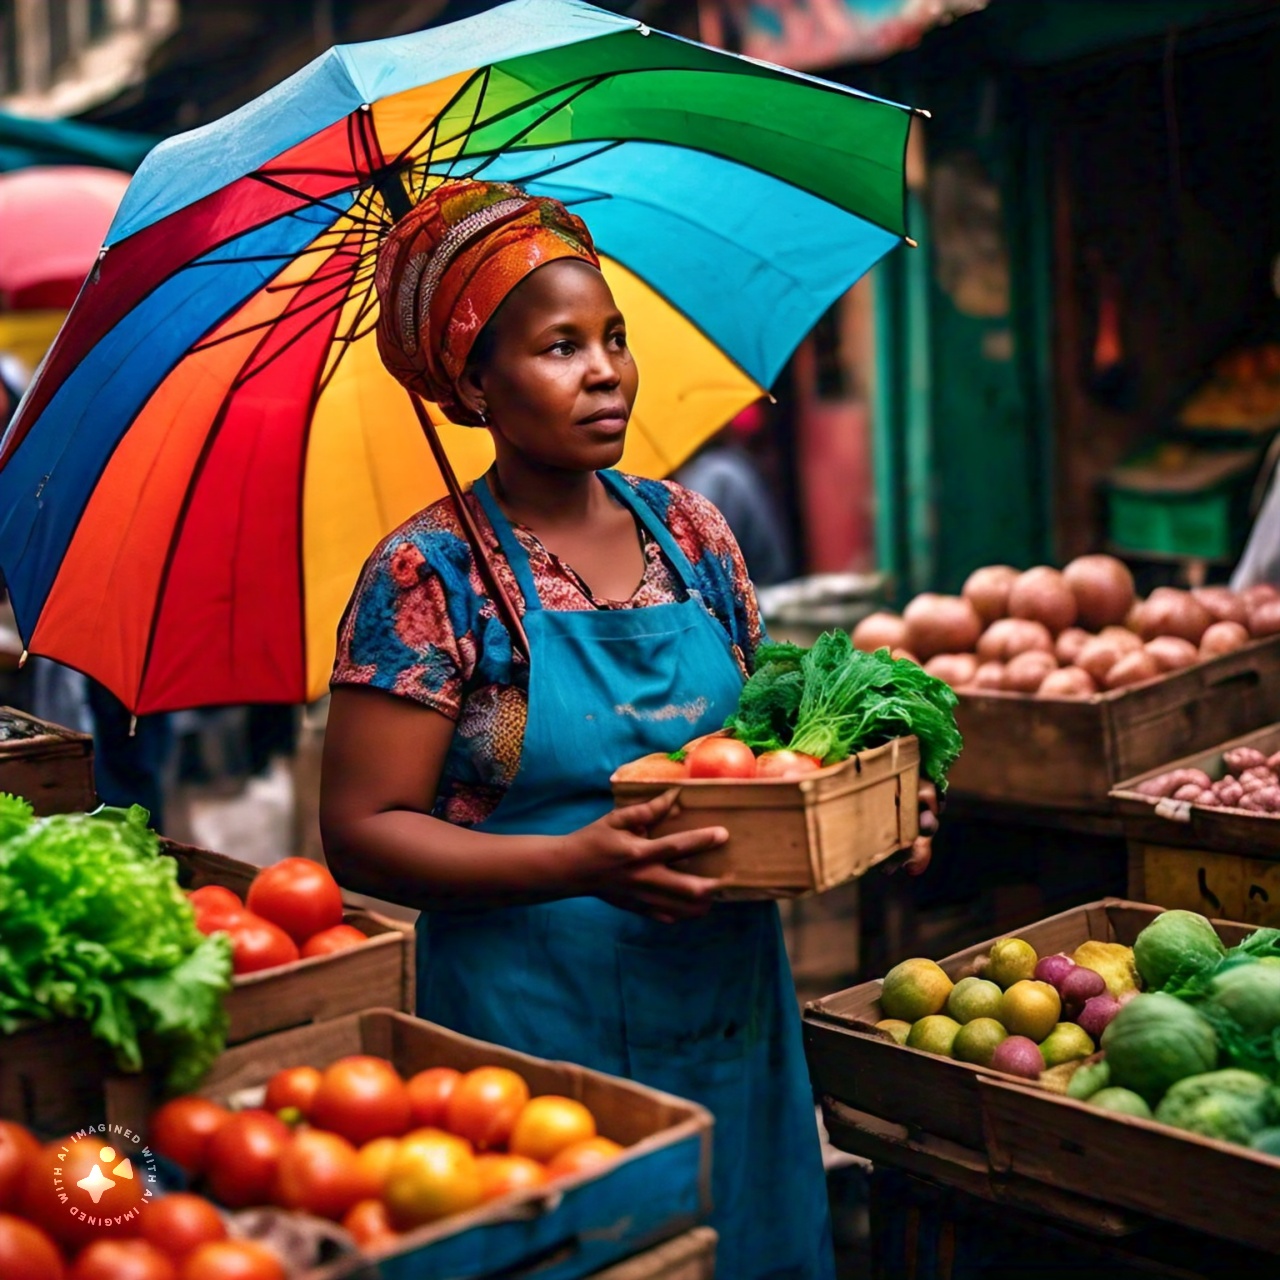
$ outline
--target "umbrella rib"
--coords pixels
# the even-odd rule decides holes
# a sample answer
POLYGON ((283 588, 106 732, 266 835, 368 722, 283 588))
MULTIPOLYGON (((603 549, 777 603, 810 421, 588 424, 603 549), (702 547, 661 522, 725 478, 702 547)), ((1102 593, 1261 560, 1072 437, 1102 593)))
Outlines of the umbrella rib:
MULTIPOLYGON (((599 157, 626 144, 625 140, 618 139, 606 142, 592 152, 547 167, 541 170, 521 176, 518 181, 522 183, 541 181, 550 176, 599 157)), ((493 153, 483 153, 490 156, 490 162, 498 156, 493 153)), ((612 198, 602 193, 599 198, 606 199, 612 198)))
MULTIPOLYGON (((256 350, 233 382, 233 389, 238 390, 245 385, 254 377, 263 372, 301 340, 306 337, 312 328, 330 315, 339 314, 345 305, 345 297, 341 297, 338 302, 325 307, 307 321, 299 330, 273 351, 255 367, 250 367, 261 349, 256 350)), ((305 304, 291 313, 282 314, 281 319, 301 316, 311 305, 305 304)), ((340 295, 341 290, 330 290, 326 296, 331 297, 336 293, 340 295)))
MULTIPOLYGON (((475 105, 473 109, 471 122, 466 132, 466 137, 470 135, 476 128, 489 86, 491 70, 491 65, 484 68, 482 74, 482 81, 476 95, 475 105)), ((427 161, 429 167, 435 147, 439 143, 438 130, 432 146, 428 151, 427 161)), ((458 153, 454 155, 450 161, 449 177, 453 175, 453 167, 461 157, 461 148, 458 153)), ((437 113, 434 124, 438 125, 441 113, 437 113)))
MULTIPOLYGON (((330 288, 316 298, 309 299, 294 311, 290 311, 287 307, 280 315, 248 324, 230 332, 220 333, 215 337, 210 337, 193 344, 190 348, 191 353, 206 351, 232 340, 258 331, 271 329, 287 316, 301 314, 306 310, 311 309, 339 294, 350 284, 350 280, 330 288)), ((301 283, 293 287, 300 289, 301 283)))
POLYGON ((263 184, 299 200, 302 207, 322 208, 340 217, 349 216, 349 210, 330 204, 327 197, 310 195, 275 179, 262 171, 255 171, 246 176, 263 184))
MULTIPOLYGON (((471 75, 409 143, 404 146, 395 158, 390 167, 395 167, 404 163, 420 145, 427 136, 438 129, 441 118, 459 102, 474 84, 480 81, 484 82, 479 92, 481 100, 487 92, 492 66, 488 65, 471 75)), ((431 151, 436 146, 438 139, 432 142, 431 151)))

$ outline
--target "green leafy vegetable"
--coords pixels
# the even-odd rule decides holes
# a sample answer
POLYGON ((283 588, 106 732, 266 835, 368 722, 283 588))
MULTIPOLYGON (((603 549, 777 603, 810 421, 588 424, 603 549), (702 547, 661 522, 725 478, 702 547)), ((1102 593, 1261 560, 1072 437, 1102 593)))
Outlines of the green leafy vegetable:
POLYGON ((197 1084, 225 1043, 226 1017, 223 1000, 231 982, 231 956, 226 936, 204 937, 195 926, 194 912, 177 884, 177 863, 161 854, 144 809, 101 809, 93 814, 66 814, 15 824, 11 797, 0 802, 0 1031, 12 1031, 23 1019, 85 1019, 94 1035, 111 1045, 122 1070, 138 1071, 145 1061, 167 1066, 169 1087, 186 1090, 197 1084))
POLYGON ((920 743, 923 772, 944 789, 947 775, 963 745, 953 714, 958 699, 950 688, 909 661, 893 659, 886 648, 869 655, 855 649, 847 632, 825 632, 808 651, 790 644, 765 644, 756 652, 756 670, 743 688, 738 708, 725 724, 732 734, 759 752, 786 748, 817 757, 825 764, 838 763, 854 753, 914 733, 920 743))

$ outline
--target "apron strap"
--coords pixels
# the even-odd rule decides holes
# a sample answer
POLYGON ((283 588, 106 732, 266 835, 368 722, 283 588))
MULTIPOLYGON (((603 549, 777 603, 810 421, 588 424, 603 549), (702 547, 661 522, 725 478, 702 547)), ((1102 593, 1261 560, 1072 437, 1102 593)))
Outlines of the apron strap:
POLYGON ((641 499, 632 486, 616 470, 603 470, 597 473, 608 489, 619 502, 628 507, 658 544, 687 592, 699 590, 692 566, 670 531, 650 505, 641 499))
POLYGON ((526 612, 542 608, 527 552, 516 537, 511 524, 494 499, 486 476, 482 476, 474 482, 473 489, 498 540, 500 548, 513 573, 524 600, 526 612))

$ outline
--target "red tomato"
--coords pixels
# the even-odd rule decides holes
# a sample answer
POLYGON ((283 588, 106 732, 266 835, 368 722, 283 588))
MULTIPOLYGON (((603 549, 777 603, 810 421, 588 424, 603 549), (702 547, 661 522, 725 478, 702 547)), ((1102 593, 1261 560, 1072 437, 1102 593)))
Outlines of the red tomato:
POLYGON ((250 887, 246 901, 249 909, 280 927, 299 945, 317 933, 343 923, 343 907, 340 888, 325 866, 306 858, 289 857, 259 872, 250 887))
POLYGON ((822 767, 822 762, 813 756, 784 749, 763 753, 757 760, 757 776, 761 778, 788 779, 797 777, 816 771, 822 767))
POLYGON ((313 1102, 310 1120, 316 1126, 338 1134, 355 1144, 362 1145, 378 1137, 395 1137, 405 1133, 411 1122, 411 1110, 408 1092, 404 1082, 393 1066, 384 1059, 367 1055, 354 1055, 336 1061, 323 1072, 320 1086, 313 1102))
POLYGON ((276 1174, 275 1201, 284 1207, 303 1210, 321 1217, 339 1220, 361 1197, 365 1185, 356 1150, 347 1140, 335 1134, 315 1129, 305 1129, 295 1134, 282 1152, 276 1174))
POLYGON ((481 1067, 468 1072, 457 1083, 446 1107, 446 1126, 449 1131, 470 1140, 478 1151, 499 1148, 506 1145, 519 1114, 530 1099, 527 1084, 521 1076, 509 1069, 497 1067, 481 1067))
POLYGON ((625 1149, 618 1144, 604 1137, 594 1137, 577 1143, 561 1151, 547 1166, 548 1177, 553 1180, 596 1170, 614 1161, 625 1149))
POLYGON ((385 1204, 379 1199, 366 1199, 357 1203, 343 1218, 342 1225, 362 1249, 372 1249, 393 1241, 397 1234, 392 1224, 385 1204))
POLYGON ((358 1173, 361 1186, 361 1199, 374 1199, 381 1196, 389 1169, 399 1149, 400 1139, 391 1137, 375 1139, 363 1145, 357 1153, 358 1173))
POLYGON ((247 910, 227 926, 233 949, 233 972, 237 975, 247 974, 291 963, 299 959, 298 949, 291 937, 277 925, 247 910))
POLYGON ((199 1174, 205 1170, 210 1139, 232 1116, 228 1110, 207 1099, 185 1095, 165 1103, 152 1114, 149 1124, 149 1144, 158 1153, 173 1161, 189 1174, 199 1174))
POLYGON ((273 1075, 267 1085, 264 1108, 273 1113, 278 1113, 285 1108, 296 1108, 303 1118, 307 1117, 321 1082, 321 1071, 308 1065, 281 1069, 273 1075))
POLYGON ((65 1273, 63 1261, 53 1241, 35 1225, 12 1215, 0 1214, 0 1275, 6 1280, 63 1280, 65 1273))
POLYGON ((207 1156, 207 1177, 209 1190, 218 1202, 232 1209, 270 1203, 280 1157, 291 1136, 289 1128, 270 1112, 254 1109, 233 1114, 210 1140, 207 1156))
POLYGON ((353 926, 346 924, 340 924, 311 935, 302 946, 300 952, 302 959, 329 955, 359 946, 368 941, 368 936, 353 926))
POLYGON ((144 1240, 99 1240, 88 1245, 78 1256, 71 1270, 70 1280, 177 1280, 177 1269, 171 1257, 144 1240))
POLYGON ((226 928, 244 912, 244 904, 234 892, 222 886, 209 885, 190 892, 186 894, 195 911, 197 926, 202 933, 209 934, 226 928))
POLYGON ((545 1166, 530 1158, 514 1154, 489 1153, 478 1156, 476 1162, 480 1177, 482 1197, 486 1201, 517 1192, 543 1186, 549 1181, 545 1166))
POLYGON ((23 1172, 27 1164, 39 1151, 39 1143, 24 1127, 13 1122, 0 1120, 0 1211, 8 1210, 17 1200, 22 1186, 23 1172))
POLYGON ((434 1067, 419 1072, 408 1080, 407 1085, 411 1107, 412 1123, 414 1127, 444 1127, 448 1101, 462 1075, 461 1071, 448 1067, 434 1067))
POLYGON ((137 1237, 148 1191, 141 1149, 114 1136, 94 1132, 69 1136, 40 1149, 25 1169, 18 1211, 72 1253, 96 1240, 137 1237))
POLYGON ((213 1203, 200 1196, 179 1192, 164 1195, 150 1205, 140 1219, 140 1236, 176 1260, 180 1260, 202 1243, 226 1239, 226 1225, 213 1203))
POLYGON ((268 1248, 254 1241, 236 1239, 202 1244, 182 1262, 178 1280, 286 1280, 286 1272, 278 1257, 268 1248))
POLYGON ((755 777, 757 770, 756 756, 747 745, 732 738, 710 737, 701 741, 688 755, 687 762, 689 777, 696 779, 701 778, 738 779, 755 777))

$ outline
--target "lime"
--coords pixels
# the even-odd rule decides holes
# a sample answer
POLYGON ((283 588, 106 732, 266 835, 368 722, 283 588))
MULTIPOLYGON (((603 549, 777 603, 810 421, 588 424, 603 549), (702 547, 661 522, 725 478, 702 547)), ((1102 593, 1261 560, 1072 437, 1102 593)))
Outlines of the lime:
POLYGON ((995 942, 989 951, 989 960, 983 975, 1006 990, 1017 982, 1032 979, 1039 957, 1031 945, 1020 938, 1007 938, 995 942))
POLYGON ((1047 982, 1032 980, 1020 980, 1008 988, 1002 997, 999 1019, 1011 1035, 1024 1036, 1038 1044, 1049 1036, 1057 1024, 1061 1013, 1061 1002, 1057 991, 1047 982))
POLYGON ((1000 987, 995 983, 979 977, 967 977, 958 982, 949 995, 946 1007, 947 1014, 963 1025, 979 1018, 994 1018, 998 1016, 1002 995, 1000 987))
POLYGON ((990 1017, 978 1017, 962 1026, 955 1037, 952 1047, 952 1054, 958 1060, 985 1066, 989 1066, 997 1046, 1006 1039, 1008 1033, 1000 1022, 990 1017))
POLYGON ((1147 1119, 1153 1118, 1152 1112, 1145 1100, 1133 1091, 1123 1088, 1111 1086, 1100 1090, 1092 1095, 1088 1100, 1091 1105, 1107 1110, 1147 1119))
POLYGON ((956 1021, 944 1015, 930 1015, 922 1018, 913 1024, 906 1043, 910 1047, 942 1056, 952 1057, 953 1044, 961 1027, 956 1021))
POLYGON ((952 989, 952 982, 943 970, 932 960, 917 958, 904 961, 893 968, 884 979, 880 1004, 885 1017, 913 1022, 942 1010, 952 989))
POLYGON ((876 1028, 890 1035, 897 1044, 902 1045, 906 1044, 908 1036, 911 1030, 911 1023, 900 1019, 884 1019, 875 1024, 876 1028))

